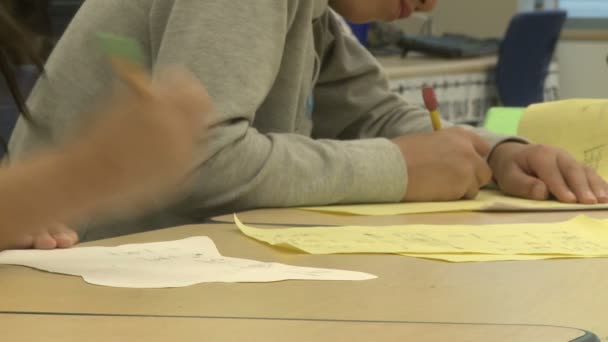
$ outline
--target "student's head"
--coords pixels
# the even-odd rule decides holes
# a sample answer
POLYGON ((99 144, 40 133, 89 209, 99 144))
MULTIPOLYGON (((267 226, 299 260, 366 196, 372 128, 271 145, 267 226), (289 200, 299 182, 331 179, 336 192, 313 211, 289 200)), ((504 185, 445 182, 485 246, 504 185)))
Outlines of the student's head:
POLYGON ((373 21, 390 21, 408 17, 416 11, 431 11, 435 6, 437 0, 329 0, 330 6, 348 21, 356 23, 363 23, 373 21))

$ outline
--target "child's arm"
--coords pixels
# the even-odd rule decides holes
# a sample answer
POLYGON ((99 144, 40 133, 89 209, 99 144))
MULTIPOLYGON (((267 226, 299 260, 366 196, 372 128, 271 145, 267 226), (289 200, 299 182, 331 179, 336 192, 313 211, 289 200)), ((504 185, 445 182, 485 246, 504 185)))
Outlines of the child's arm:
MULTIPOLYGON (((458 129, 447 129, 430 134, 433 130, 427 109, 407 103, 399 96, 390 91, 387 79, 375 58, 361 44, 346 36, 336 18, 328 12, 321 20, 333 39, 324 47, 325 53, 322 57, 326 62, 315 93, 319 112, 316 135, 325 138, 357 139, 372 137, 383 137, 391 139, 400 150, 402 156, 394 155, 405 161, 407 172, 401 176, 407 179, 406 201, 452 200, 472 197, 493 178, 501 189, 508 194, 539 200, 547 199, 551 195, 564 202, 592 204, 599 202, 608 202, 608 184, 593 171, 585 167, 565 152, 550 146, 528 145, 521 139, 493 134, 483 129, 462 126, 458 129)), ((443 127, 452 127, 451 123, 443 122, 443 127)))
POLYGON ((195 79, 182 72, 171 72, 156 87, 144 82, 145 93, 131 94, 112 101, 103 111, 102 119, 83 132, 79 138, 61 148, 20 161, 0 171, 0 249, 11 245, 14 238, 20 235, 47 229, 55 223, 73 222, 91 215, 119 211, 129 211, 166 197, 182 182, 193 166, 195 142, 204 136, 206 118, 212 109, 207 93, 195 79))
MULTIPOLYGON (((166 224, 177 211, 180 217, 197 218, 246 208, 315 205, 332 203, 375 202, 400 201, 406 186, 404 164, 397 147, 386 139, 373 139, 344 141, 315 139, 309 136, 313 123, 305 114, 306 100, 313 90, 314 43, 311 32, 314 15, 322 13, 326 5, 322 2, 303 0, 259 0, 247 2, 205 1, 147 1, 91 0, 85 3, 54 51, 47 65, 47 78, 40 81, 29 100, 33 113, 51 133, 50 137, 19 122, 11 142, 11 152, 20 154, 32 147, 60 137, 70 128, 62 123, 81 119, 87 104, 92 97, 111 82, 105 57, 99 53, 98 44, 90 38, 100 31, 131 37, 143 45, 144 65, 154 70, 157 66, 178 63, 186 65, 203 81, 213 95, 218 112, 209 133, 213 140, 209 147, 210 160, 198 165, 188 199, 171 208, 169 213, 160 213, 147 222, 166 224)), ((318 128, 323 124, 314 116, 314 138, 320 137, 318 128)), ((322 114, 332 118, 336 113, 328 111, 322 114)))

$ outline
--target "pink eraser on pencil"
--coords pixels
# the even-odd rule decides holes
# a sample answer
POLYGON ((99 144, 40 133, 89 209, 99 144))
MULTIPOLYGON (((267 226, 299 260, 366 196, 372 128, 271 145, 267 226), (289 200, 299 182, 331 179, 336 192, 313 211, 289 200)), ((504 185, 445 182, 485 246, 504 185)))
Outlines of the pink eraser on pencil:
POLYGON ((432 112, 437 110, 438 108, 438 102, 436 97, 435 92, 432 87, 424 87, 423 90, 423 98, 426 106, 428 110, 432 112))

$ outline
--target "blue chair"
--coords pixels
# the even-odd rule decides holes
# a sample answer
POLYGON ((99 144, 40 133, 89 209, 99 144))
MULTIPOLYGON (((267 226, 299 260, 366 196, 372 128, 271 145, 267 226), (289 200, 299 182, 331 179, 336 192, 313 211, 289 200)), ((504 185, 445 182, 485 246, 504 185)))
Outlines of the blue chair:
POLYGON ((496 79, 501 105, 508 107, 526 107, 531 104, 544 102, 544 84, 555 49, 568 13, 561 10, 526 12, 518 14, 512 19, 499 51, 499 59, 496 72, 496 79))
POLYGON ((354 35, 356 36, 360 43, 367 47, 368 44, 368 40, 369 24, 358 24, 350 23, 351 22, 348 23, 354 35))

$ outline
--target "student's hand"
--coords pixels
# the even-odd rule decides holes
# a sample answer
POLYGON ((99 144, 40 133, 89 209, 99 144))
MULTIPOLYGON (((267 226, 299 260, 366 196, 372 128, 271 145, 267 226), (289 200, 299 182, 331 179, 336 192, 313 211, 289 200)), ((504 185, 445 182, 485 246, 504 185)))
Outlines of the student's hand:
POLYGON ((534 144, 529 145, 513 142, 506 142, 496 147, 489 160, 496 182, 502 191, 510 195, 537 200, 546 200, 551 195, 555 196, 559 201, 567 203, 581 203, 585 204, 608 203, 608 184, 592 169, 578 162, 565 151, 550 146, 534 144))
POLYGON ((41 249, 46 250, 60 248, 68 248, 74 246, 78 241, 78 235, 75 231, 64 225, 60 224, 56 224, 46 229, 23 234, 15 234, 12 239, 0 239, 0 251, 7 249, 41 249))
POLYGON ((196 148, 203 146, 206 139, 207 123, 213 111, 212 102, 205 89, 195 77, 186 72, 173 70, 161 77, 159 81, 147 85, 147 94, 132 94, 110 101, 100 115, 101 119, 94 123, 84 136, 79 148, 80 161, 86 177, 91 178, 92 186, 103 196, 106 188, 123 195, 127 198, 153 196, 165 191, 170 191, 187 176, 196 163, 205 158, 204 151, 196 148))
POLYGON ((26 189, 28 193, 33 193, 39 205, 28 209, 27 203, 7 212, 16 217, 7 218, 7 222, 19 222, 15 231, 7 229, 0 231, 0 249, 13 248, 31 248, 48 249, 72 247, 78 240, 77 234, 65 226, 52 225, 51 222, 74 222, 100 215, 129 215, 136 211, 162 205, 170 196, 179 193, 180 187, 195 164, 206 157, 199 147, 205 144, 207 121, 213 110, 211 100, 202 85, 189 73, 173 71, 167 74, 156 83, 146 82, 144 77, 137 92, 124 91, 121 95, 110 100, 100 114, 98 120, 63 146, 26 160, 14 162, 10 169, 4 169, 15 179, 34 186, 26 189), (35 186, 39 180, 44 181, 40 187, 35 186), (48 185, 49 180, 54 186, 48 185))
POLYGON ((406 162, 408 177, 408 185, 404 201, 442 201, 457 200, 465 198, 474 198, 482 187, 486 185, 491 181, 492 173, 485 159, 490 150, 489 144, 480 137, 473 133, 460 128, 449 128, 434 133, 405 136, 394 139, 393 142, 398 145, 406 162))

